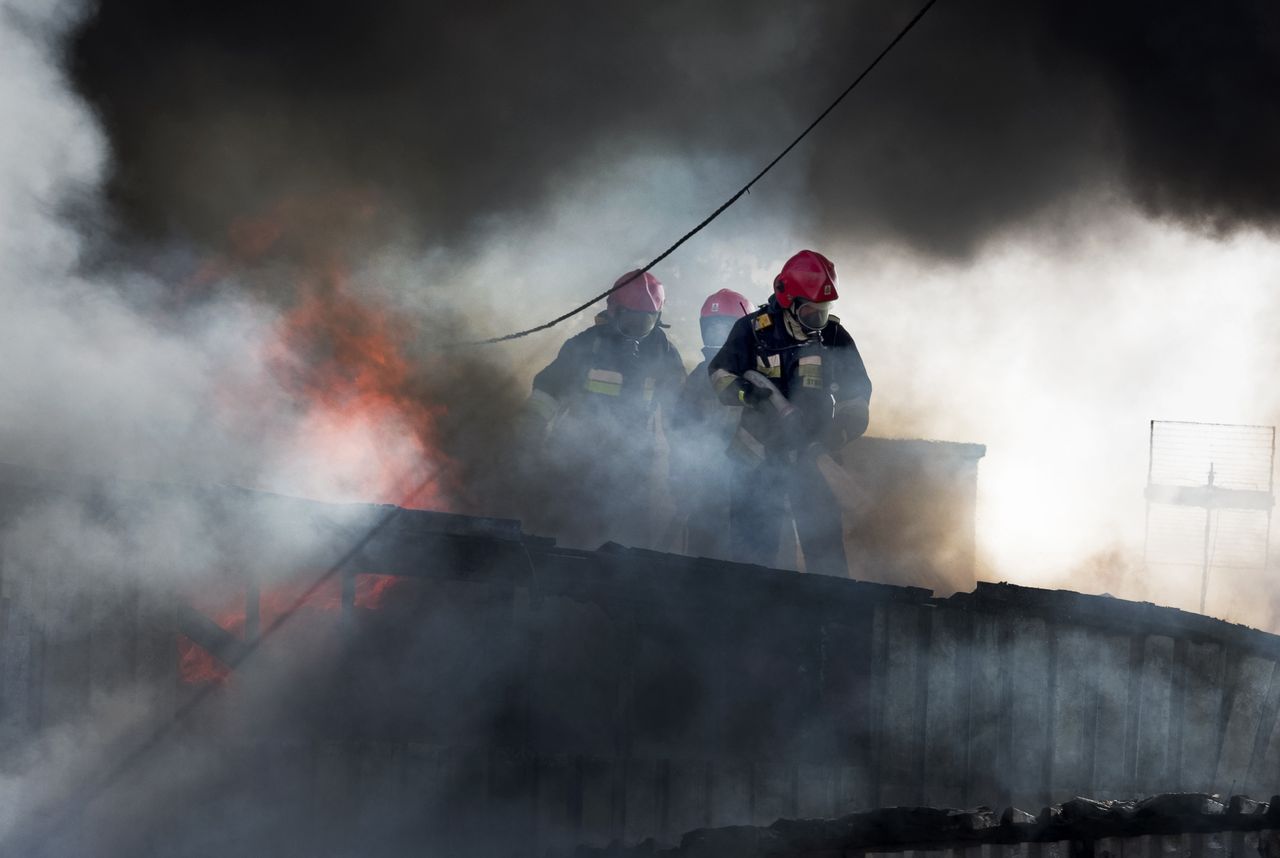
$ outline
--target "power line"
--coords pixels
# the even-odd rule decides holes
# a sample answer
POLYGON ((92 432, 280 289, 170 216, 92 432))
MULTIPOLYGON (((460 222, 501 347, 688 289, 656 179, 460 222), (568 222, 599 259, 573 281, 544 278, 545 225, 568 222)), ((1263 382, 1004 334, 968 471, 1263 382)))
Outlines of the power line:
MULTIPOLYGON (((40 854, 36 851, 53 832, 60 829, 69 816, 88 807, 96 797, 115 785, 120 779, 159 747, 197 710, 210 698, 216 686, 211 683, 201 686, 179 707, 101 775, 83 785, 78 794, 63 803, 62 809, 41 823, 39 818, 28 823, 28 831, 9 838, 5 845, 10 847, 16 842, 24 847, 18 854, 40 854)), ((383 531, 418 497, 439 478, 441 472, 437 469, 409 492, 399 505, 394 506, 381 518, 336 561, 319 576, 284 610, 255 637, 237 649, 234 657, 227 659, 226 665, 233 670, 242 666, 260 647, 265 640, 277 632, 376 537, 383 531)))
POLYGON ((807 127, 752 178, 705 218, 660 254, 631 276, 583 303, 545 323, 512 333, 469 342, 463 345, 485 345, 518 339, 554 327, 597 303, 649 271, 716 219, 743 196, 826 118, 863 80, 914 27, 935 4, 936 0, 929 0, 863 70, 807 127))

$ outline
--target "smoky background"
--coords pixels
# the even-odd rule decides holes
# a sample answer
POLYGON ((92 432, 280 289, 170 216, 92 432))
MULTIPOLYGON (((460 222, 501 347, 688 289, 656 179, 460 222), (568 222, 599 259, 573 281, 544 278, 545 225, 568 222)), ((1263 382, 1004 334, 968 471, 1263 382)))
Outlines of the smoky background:
MULTIPOLYGON (((592 4, 306 4, 6 3, 1 9, 0 225, 0 460, 26 468, 141 481, 25 510, 3 533, 4 596, 55 628, 74 594, 120 582, 165 594, 224 567, 294 568, 325 548, 307 517, 226 511, 173 493, 172 486, 226 483, 336 501, 395 501, 416 478, 440 472, 422 505, 515 518, 548 502, 608 504, 598 487, 521 480, 514 429, 532 374, 591 313, 548 334, 488 350, 452 344, 540 322, 646 260, 753 173, 902 22, 897 3, 801 4, 782 20, 770 4, 655 4, 625 11, 592 4), (348 361, 372 340, 397 346, 394 357, 348 361)), ((801 245, 835 257, 841 277, 841 315, 861 346, 874 382, 872 433, 987 441, 981 529, 993 576, 1173 601, 1131 567, 1146 421, 1151 415, 1274 422, 1275 247, 1276 11, 1249 3, 1224 3, 1209 16, 1193 5, 942 3, 857 96, 762 186, 659 271, 671 299, 665 317, 690 367, 697 357, 696 311, 705 295, 726 286, 763 301, 778 265, 801 245)), ((97 701, 97 716, 26 744, 4 776, 11 824, 35 801, 62 796, 149 708, 127 693, 97 701)), ((117 800, 127 804, 217 768, 222 761, 169 759, 117 800)), ((1222 613, 1269 623, 1271 587, 1258 600, 1249 586, 1222 613)))

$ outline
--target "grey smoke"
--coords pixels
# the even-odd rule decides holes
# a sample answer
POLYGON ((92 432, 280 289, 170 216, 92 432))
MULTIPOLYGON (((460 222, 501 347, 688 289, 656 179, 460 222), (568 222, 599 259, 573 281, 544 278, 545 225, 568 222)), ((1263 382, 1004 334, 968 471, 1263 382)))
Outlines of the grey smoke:
MULTIPOLYGON (((101 120, 114 154, 109 197, 128 225, 151 235, 178 234, 216 243, 230 220, 292 191, 323 185, 373 187, 411 214, 426 242, 457 244, 489 216, 530 211, 562 191, 565 178, 588 162, 605 172, 634 152, 737 157, 760 164, 838 92, 914 11, 898 3, 803 3, 781 12, 768 3, 653 4, 619 9, 570 1, 532 9, 522 3, 286 3, 207 2, 178 9, 154 0, 105 0, 67 46, 67 67, 101 120)), ((801 207, 820 214, 825 235, 892 239, 943 256, 966 255, 998 232, 1069 196, 1116 191, 1153 214, 1213 230, 1275 223, 1280 194, 1269 164, 1280 126, 1274 97, 1280 12, 1269 6, 1236 0, 1206 9, 1199 4, 1018 3, 1011 0, 942 2, 787 166, 804 184, 801 207)), ((746 205, 769 206, 767 187, 746 205)))

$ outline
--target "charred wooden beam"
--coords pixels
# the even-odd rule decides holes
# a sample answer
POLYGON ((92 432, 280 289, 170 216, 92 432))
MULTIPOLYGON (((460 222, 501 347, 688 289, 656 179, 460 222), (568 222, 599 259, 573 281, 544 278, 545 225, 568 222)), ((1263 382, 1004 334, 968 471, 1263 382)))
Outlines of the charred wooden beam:
POLYGON ((245 643, 200 612, 186 605, 180 603, 173 606, 173 619, 176 630, 190 639, 227 667, 232 668, 238 664, 244 653, 245 643))

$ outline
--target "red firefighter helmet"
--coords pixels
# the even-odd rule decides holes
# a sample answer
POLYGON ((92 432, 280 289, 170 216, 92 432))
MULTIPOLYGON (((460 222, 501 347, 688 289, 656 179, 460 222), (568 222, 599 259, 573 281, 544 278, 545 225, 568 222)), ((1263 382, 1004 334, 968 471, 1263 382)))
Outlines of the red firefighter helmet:
POLYGON ((832 262, 821 254, 811 250, 802 250, 787 261, 774 282, 775 295, 780 306, 786 309, 797 299, 818 303, 830 302, 837 299, 835 268, 832 262))
POLYGON ((648 272, 636 277, 638 269, 626 273, 615 282, 615 287, 625 284, 610 293, 607 299, 607 308, 612 309, 616 307, 643 313, 659 313, 665 304, 665 291, 660 281, 648 272))
POLYGON ((721 289, 707 298, 702 307, 700 315, 702 319, 717 317, 727 317, 735 319, 748 314, 752 305, 750 301, 743 295, 730 289, 721 289))

